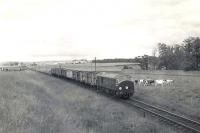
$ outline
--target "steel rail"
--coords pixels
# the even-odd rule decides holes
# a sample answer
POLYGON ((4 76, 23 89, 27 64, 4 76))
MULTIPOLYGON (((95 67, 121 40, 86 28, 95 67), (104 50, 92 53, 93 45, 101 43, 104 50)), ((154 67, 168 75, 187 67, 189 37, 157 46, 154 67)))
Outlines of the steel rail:
POLYGON ((160 117, 176 124, 186 128, 196 133, 200 133, 200 123, 196 121, 185 117, 168 111, 164 109, 162 109, 158 107, 151 105, 142 101, 136 100, 138 99, 131 98, 129 101, 132 105, 137 107, 143 110, 160 117))

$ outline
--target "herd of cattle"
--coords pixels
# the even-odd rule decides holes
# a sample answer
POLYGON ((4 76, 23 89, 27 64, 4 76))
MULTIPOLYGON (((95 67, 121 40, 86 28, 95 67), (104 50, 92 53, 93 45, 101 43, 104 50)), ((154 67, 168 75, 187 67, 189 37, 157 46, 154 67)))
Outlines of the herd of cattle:
POLYGON ((172 85, 174 84, 174 80, 170 79, 160 79, 156 80, 152 79, 141 79, 137 80, 134 80, 135 84, 141 86, 141 85, 144 86, 153 86, 151 85, 157 86, 172 85))

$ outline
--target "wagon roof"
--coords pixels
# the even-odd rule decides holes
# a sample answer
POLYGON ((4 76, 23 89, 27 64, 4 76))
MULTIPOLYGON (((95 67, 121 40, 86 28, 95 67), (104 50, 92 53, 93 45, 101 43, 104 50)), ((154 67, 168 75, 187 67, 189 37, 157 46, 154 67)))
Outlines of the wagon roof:
POLYGON ((94 71, 85 71, 72 69, 68 69, 64 68, 64 70, 68 70, 78 72, 96 72, 94 71))
POLYGON ((98 76, 111 78, 124 79, 129 79, 132 77, 129 75, 124 75, 126 74, 121 75, 123 74, 111 73, 105 72, 101 72, 96 75, 98 76))

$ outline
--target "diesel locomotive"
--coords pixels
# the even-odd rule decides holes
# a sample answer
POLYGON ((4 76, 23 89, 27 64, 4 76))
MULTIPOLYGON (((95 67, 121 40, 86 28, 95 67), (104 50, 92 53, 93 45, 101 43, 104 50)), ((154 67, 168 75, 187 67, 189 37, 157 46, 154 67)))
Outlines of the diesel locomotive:
POLYGON ((132 96, 133 96, 134 92, 134 84, 131 80, 131 77, 127 75, 123 75, 115 73, 104 72, 86 71, 75 70, 60 68, 51 68, 50 73, 52 75, 57 77, 64 78, 75 81, 79 83, 87 85, 95 88, 98 90, 102 90, 114 96, 116 96, 123 99, 127 99, 132 96))

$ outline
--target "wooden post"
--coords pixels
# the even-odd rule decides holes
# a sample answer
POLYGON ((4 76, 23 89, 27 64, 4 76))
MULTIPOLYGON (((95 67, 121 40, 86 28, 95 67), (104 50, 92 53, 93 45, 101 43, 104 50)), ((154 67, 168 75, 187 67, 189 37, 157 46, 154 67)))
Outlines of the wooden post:
POLYGON ((95 75, 96 73, 96 56, 95 58, 95 75))

